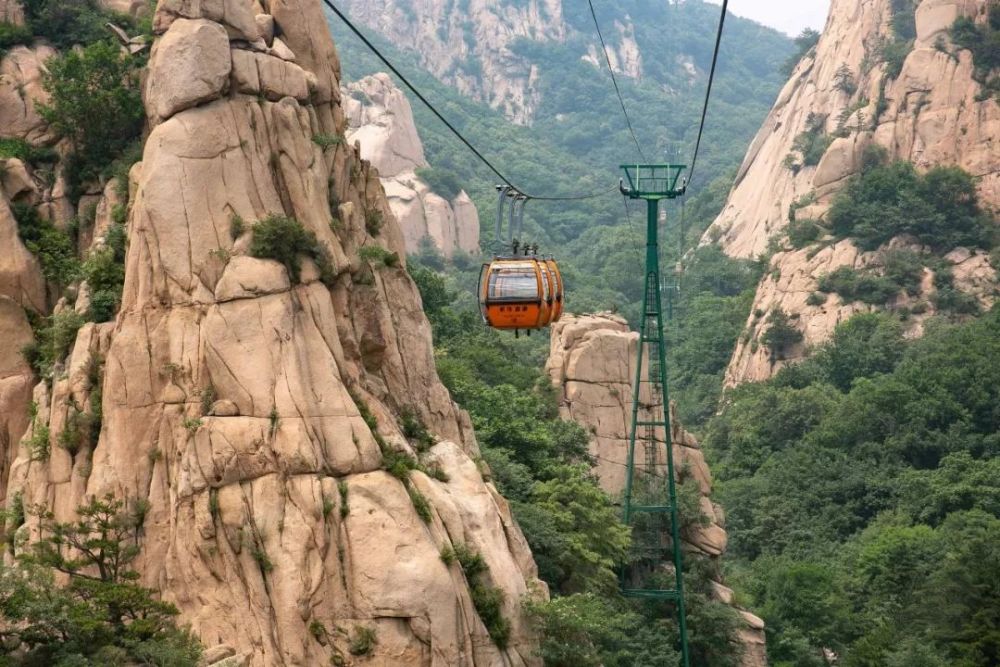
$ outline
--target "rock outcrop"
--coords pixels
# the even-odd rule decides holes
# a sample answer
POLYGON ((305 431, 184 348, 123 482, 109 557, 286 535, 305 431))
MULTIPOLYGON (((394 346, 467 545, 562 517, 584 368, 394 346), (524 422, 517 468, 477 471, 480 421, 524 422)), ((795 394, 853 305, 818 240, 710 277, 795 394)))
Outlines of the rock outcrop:
MULTIPOLYGON (((86 284, 52 305, 35 259, 21 244, 10 209, 12 197, 40 206, 61 198, 38 178, 0 194, 0 411, 0 491, 6 504, 43 505, 64 522, 86 498, 110 493, 146 507, 137 565, 142 581, 175 605, 215 659, 260 666, 341 664, 502 666, 538 664, 520 602, 527 593, 544 594, 530 551, 502 496, 479 474, 471 425, 436 376, 427 319, 403 261, 390 267, 361 259, 365 246, 403 255, 403 237, 373 167, 347 141, 318 146, 315 136, 344 136, 346 121, 340 98, 339 64, 319 3, 239 0, 197 3, 161 0, 154 18, 156 37, 145 78, 145 105, 150 124, 141 162, 130 170, 124 296, 114 322, 85 324, 51 379, 38 382, 17 351, 33 337, 25 313, 85 311, 86 284), (303 257, 299 279, 277 261, 249 256, 254 223, 274 216, 293 218, 317 238, 317 261, 303 257), (460 543, 483 555, 489 585, 500 589, 511 638, 504 649, 491 640, 460 567, 443 562, 441 551, 460 543), (63 436, 95 400, 103 413, 96 432, 68 447, 63 436), (403 435, 401 414, 425 424, 437 443, 418 448, 403 435), (410 455, 423 464, 402 480, 385 471, 383 457, 410 455), (363 626, 375 634, 368 656, 352 658, 348 643, 363 626)), ((14 101, 0 94, 1 133, 39 143, 50 134, 20 97, 14 101)), ((80 237, 100 246, 117 194, 111 182, 80 201, 96 212, 95 229, 80 237)), ((33 81, 45 47, 13 49, 1 63, 33 81)), ((31 516, 18 533, 29 540, 36 520, 31 516)))
MULTIPOLYGON (((627 322, 617 315, 602 313, 582 316, 566 315, 552 327, 550 353, 546 369, 560 396, 560 412, 565 418, 574 420, 590 431, 590 454, 596 459, 595 472, 604 490, 614 497, 620 497, 624 489, 638 333, 630 331, 627 322)), ((685 527, 682 537, 689 552, 699 557, 718 559, 725 552, 727 541, 724 510, 711 501, 712 477, 698 440, 681 426, 671 404, 670 409, 670 441, 679 482, 695 484, 700 492, 701 521, 685 527)), ((740 610, 745 623, 739 634, 743 649, 742 666, 759 667, 767 665, 763 622, 750 612, 740 610)), ((713 582, 713 593, 720 602, 733 605, 733 592, 720 581, 713 582)), ((666 444, 666 433, 659 432, 654 435, 657 442, 666 444)))
MULTIPOLYGON (((897 249, 922 251, 920 244, 899 237, 879 251, 861 251, 849 240, 842 240, 819 248, 813 247, 778 252, 771 258, 771 269, 757 287, 752 311, 726 371, 724 385, 730 387, 741 383, 766 380, 784 366, 808 355, 809 351, 826 342, 837 325, 858 313, 879 311, 885 308, 856 301, 849 301, 834 293, 826 294, 817 291, 821 277, 843 267, 864 271, 881 269, 886 251, 897 249), (801 341, 777 353, 761 343, 760 339, 770 327, 769 314, 776 309, 789 314, 791 324, 804 335, 801 341)), ((975 297, 982 309, 988 309, 996 301, 998 282, 997 273, 986 251, 958 248, 941 258, 952 272, 956 289, 975 297)), ((924 268, 916 295, 901 292, 885 305, 897 312, 906 313, 905 334, 911 338, 922 336, 925 320, 938 313, 932 300, 936 292, 933 269, 924 268)))
POLYGON ((613 24, 613 30, 611 42, 608 46, 606 57, 604 50, 597 44, 589 44, 586 54, 582 59, 590 63, 599 69, 606 67, 606 58, 610 61, 611 68, 618 74, 637 79, 641 78, 643 71, 642 55, 635 37, 635 27, 630 22, 626 23, 616 20, 613 24))
MULTIPOLYGON (((716 242, 732 257, 757 257, 784 231, 794 206, 796 218, 823 219, 835 194, 860 169, 862 155, 870 145, 883 146, 891 158, 910 161, 922 170, 937 165, 957 165, 976 177, 982 202, 993 207, 1000 205, 1000 106, 994 96, 983 96, 981 86, 975 79, 972 54, 951 44, 948 29, 960 15, 985 23, 988 0, 922 0, 915 10, 916 39, 897 76, 891 76, 879 53, 893 38, 891 0, 833 0, 824 32, 815 48, 802 58, 748 151, 724 209, 706 233, 703 243, 716 242), (806 164, 794 146, 797 137, 811 130, 831 142, 815 164, 806 164)), ((805 300, 814 289, 819 274, 842 266, 877 267, 878 254, 863 253, 842 244, 776 253, 755 299, 754 310, 759 313, 778 307, 794 316, 807 344, 786 353, 786 361, 800 357, 808 346, 828 340, 834 326, 857 310, 860 304, 843 304, 835 296, 821 306, 805 306, 805 300)), ((726 378, 729 384, 766 379, 782 365, 754 343, 761 332, 760 315, 751 317, 743 343, 736 350, 726 378)), ((996 280, 982 281, 985 255, 963 251, 954 272, 974 274, 980 278, 955 283, 987 305, 994 299, 996 280)), ((915 318, 912 334, 918 334, 921 318, 915 318)))
MULTIPOLYGON (((542 100, 538 68, 518 52, 519 40, 566 43, 572 35, 587 45, 580 48, 579 57, 599 70, 607 66, 601 45, 590 30, 581 32, 564 18, 563 0, 529 0, 525 2, 492 2, 485 0, 473 0, 463 5, 462 12, 454 11, 451 3, 439 0, 346 0, 345 4, 351 15, 404 50, 412 51, 422 66, 437 78, 470 98, 489 104, 517 124, 530 125, 542 100)), ((612 66, 618 74, 638 79, 643 76, 643 62, 631 17, 627 14, 609 25, 605 37, 612 66)))
POLYGON ((476 207, 467 194, 462 190, 450 200, 432 191, 429 185, 416 173, 418 169, 429 167, 407 98, 386 74, 378 74, 347 85, 343 91, 344 107, 348 122, 347 141, 360 143, 362 158, 369 161, 378 171, 391 208, 401 228, 407 252, 415 253, 428 241, 446 257, 452 257, 456 251, 478 255, 480 224, 476 207))
POLYGON ((41 85, 42 63, 56 52, 50 46, 38 45, 33 47, 17 46, 11 49, 0 62, 0 137, 19 137, 35 143, 51 140, 52 136, 37 110, 37 105, 49 101, 41 85))
POLYGON ((455 11, 453 3, 439 0, 415 3, 410 0, 348 0, 344 4, 352 17, 367 25, 396 44, 413 51, 420 64, 436 77, 467 96, 501 110, 509 119, 520 124, 529 124, 540 101, 537 68, 514 53, 513 46, 518 38, 526 37, 533 40, 562 42, 566 38, 568 27, 563 19, 562 0, 531 0, 521 3, 498 3, 485 0, 473 0, 462 5, 462 11, 455 11))
POLYGON ((6 23, 17 26, 24 25, 25 19, 23 8, 18 0, 0 0, 0 22, 6 23))

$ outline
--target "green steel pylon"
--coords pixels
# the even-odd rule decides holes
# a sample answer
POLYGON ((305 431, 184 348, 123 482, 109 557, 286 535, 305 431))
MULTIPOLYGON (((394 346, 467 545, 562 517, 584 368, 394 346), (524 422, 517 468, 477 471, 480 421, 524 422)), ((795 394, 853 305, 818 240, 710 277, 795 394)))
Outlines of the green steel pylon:
POLYGON ((621 185, 621 192, 629 198, 647 200, 647 233, 644 300, 636 365, 623 507, 624 521, 633 531, 633 550, 621 571, 621 589, 624 596, 649 599, 670 600, 676 602, 683 667, 690 667, 683 582, 683 574, 666 375, 666 364, 658 241, 658 214, 660 201, 681 196, 687 187, 679 179, 686 165, 660 164, 656 165, 621 165, 625 175, 621 185), (673 564, 672 583, 664 583, 663 564, 669 560, 673 564), (641 458, 636 456, 637 443, 643 448, 641 458))

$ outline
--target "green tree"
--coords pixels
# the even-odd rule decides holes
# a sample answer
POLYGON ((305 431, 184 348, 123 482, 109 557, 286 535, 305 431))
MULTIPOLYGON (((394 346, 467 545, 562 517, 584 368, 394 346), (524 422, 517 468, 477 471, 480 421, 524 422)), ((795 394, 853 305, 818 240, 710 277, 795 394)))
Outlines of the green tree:
POLYGON ((39 112, 55 131, 70 140, 73 146, 72 161, 68 168, 71 182, 77 184, 93 179, 129 146, 142 132, 144 121, 144 113, 138 81, 137 62, 109 41, 92 43, 81 50, 72 50, 47 61, 47 71, 43 73, 42 84, 49 97, 48 103, 39 105, 39 112))
POLYGON ((768 327, 760 337, 760 342, 770 349, 773 358, 782 359, 789 349, 803 340, 803 333, 793 326, 789 317, 781 308, 774 308, 768 316, 768 327))
POLYGON ((940 528, 943 542, 949 546, 937 567, 933 568, 923 590, 922 600, 934 599, 940 602, 924 609, 925 622, 929 633, 940 646, 945 646, 952 665, 959 667, 984 667, 1000 663, 1000 546, 1000 518, 980 511, 954 513, 940 528))
POLYGON ((320 271, 321 280, 328 283, 335 277, 329 253, 313 232, 304 228, 297 220, 284 216, 272 215, 255 223, 252 228, 253 235, 249 250, 251 256, 259 258, 274 259, 284 265, 293 284, 299 282, 301 277, 301 256, 310 257, 315 261, 320 271))
POLYGON ((795 48, 795 52, 789 56, 782 66, 781 71, 786 77, 791 75, 794 69, 802 58, 814 49, 821 36, 819 32, 810 28, 805 28, 794 40, 795 48))
POLYGON ((525 526, 532 550, 544 578, 560 592, 567 593, 591 591, 607 593, 615 590, 617 583, 613 570, 625 557, 630 541, 629 530, 621 524, 618 511, 611 504, 608 498, 595 483, 586 465, 566 465, 553 470, 551 479, 534 484, 527 502, 517 503, 516 508, 521 523, 525 526))
POLYGON ((450 201, 456 198, 462 190, 460 182, 454 173, 446 170, 431 168, 418 168, 416 171, 417 176, 425 181, 433 192, 450 201))
POLYGON ((832 231, 842 237, 853 236, 864 250, 872 250, 899 234, 911 234, 936 251, 947 251, 957 246, 990 247, 993 241, 989 215, 980 208, 973 176, 956 167, 935 167, 921 176, 909 162, 899 161, 890 164, 875 166, 854 177, 835 198, 829 214, 832 231))
POLYGON ((173 605, 155 599, 153 591, 137 584, 139 574, 130 568, 139 553, 138 537, 147 505, 135 500, 130 507, 109 495, 77 508, 78 520, 68 523, 53 522, 51 513, 40 513, 39 539, 26 546, 16 565, 0 568, 0 613, 9 624, 3 633, 8 644, 20 644, 25 652, 11 664, 36 665, 112 665, 145 664, 169 667, 195 666, 201 654, 201 645, 191 633, 174 625, 178 611, 173 605), (68 576, 69 584, 63 587, 53 585, 53 571, 68 576))
POLYGON ((711 420, 704 445, 715 466, 721 503, 727 508, 728 556, 735 560, 744 589, 768 624, 768 653, 776 665, 822 665, 821 650, 834 649, 846 667, 879 667, 902 664, 984 667, 997 661, 997 557, 1000 552, 1000 469, 995 465, 1000 448, 1000 369, 993 360, 1000 358, 1000 307, 961 325, 930 319, 920 340, 905 342, 892 319, 876 315, 857 316, 838 328, 832 340, 807 361, 784 370, 768 382, 740 387, 729 395, 724 411, 711 420))
POLYGON ((18 234, 27 249, 37 257, 42 268, 42 272, 46 279, 63 286, 67 286, 79 276, 80 265, 77 259, 73 240, 68 233, 58 228, 49 220, 42 218, 37 209, 29 204, 20 202, 13 205, 12 211, 17 222, 18 234))
MULTIPOLYGON (((787 627, 794 627, 812 646, 838 648, 842 640, 849 631, 851 612, 847 599, 828 566, 820 563, 777 560, 771 562, 762 597, 761 613, 767 618, 770 632, 779 634, 787 627)), ((777 661, 784 657, 779 654, 774 656, 777 661)))
POLYGON ((619 603, 588 593, 556 598, 545 604, 529 603, 528 610, 544 633, 539 653, 548 667, 676 667, 680 657, 673 646, 676 635, 674 629, 662 621, 651 623, 640 615, 619 603))
POLYGON ((103 322, 112 320, 121 302, 125 276, 125 250, 126 238, 124 224, 115 223, 109 229, 105 237, 105 245, 93 251, 82 266, 82 275, 86 280, 91 291, 91 301, 89 317, 92 321, 103 322))
POLYGON ((95 0, 26 0, 23 4, 28 24, 35 35, 46 39, 59 49, 66 50, 76 45, 87 45, 108 37, 109 32, 105 24, 110 21, 124 27, 134 27, 129 17, 102 9, 95 0))
POLYGON ((951 513, 964 510, 981 509, 995 516, 1000 516, 1000 458, 992 457, 977 459, 969 451, 960 451, 944 456, 938 468, 923 470, 907 470, 902 473, 896 483, 896 493, 899 499, 899 509, 912 520, 937 526, 951 513))
POLYGON ((952 41, 960 48, 967 49, 972 52, 975 69, 973 77, 984 86, 979 98, 984 99, 991 94, 995 97, 1000 95, 1000 75, 997 71, 1000 66, 1000 6, 991 2, 988 9, 988 20, 981 25, 969 17, 962 16, 957 19, 951 29, 952 41))
POLYGON ((2 57, 8 49, 14 46, 24 44, 30 44, 32 40, 32 34, 30 28, 23 26, 17 26, 13 24, 5 22, 0 22, 0 57, 2 57))
POLYGON ((837 326, 829 344, 823 347, 813 358, 813 364, 819 367, 822 376, 841 391, 847 392, 855 379, 891 372, 902 357, 904 350, 904 343, 902 327, 898 320, 883 314, 872 313, 858 315, 837 326))

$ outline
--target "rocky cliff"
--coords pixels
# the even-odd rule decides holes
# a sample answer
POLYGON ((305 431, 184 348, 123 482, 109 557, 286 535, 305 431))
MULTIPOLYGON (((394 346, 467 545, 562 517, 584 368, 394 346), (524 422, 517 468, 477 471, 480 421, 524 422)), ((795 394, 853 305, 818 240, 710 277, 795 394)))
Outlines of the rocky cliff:
MULTIPOLYGON (((565 418, 578 422, 590 431, 590 454, 596 459, 595 472, 603 488, 613 497, 620 497, 624 487, 638 333, 632 332, 624 319, 616 315, 602 313, 583 316, 566 315, 552 327, 550 354, 546 369, 560 396, 560 411, 565 418)), ((681 427, 672 404, 670 440, 679 483, 696 485, 698 493, 700 519, 684 526, 683 539, 689 556, 717 561, 725 552, 727 541, 724 510, 711 501, 712 477, 697 439, 681 427)), ((743 651, 741 666, 754 667, 767 665, 763 621, 749 612, 740 610, 744 625, 739 635, 743 651)), ((724 604, 733 604, 733 591, 724 585, 720 574, 712 584, 712 594, 724 604)), ((657 433, 656 440, 666 443, 666 433, 657 433)))
MULTIPOLYGON (((522 51, 522 41, 563 45, 572 36, 581 36, 564 15, 563 0, 529 0, 525 2, 491 2, 484 0, 470 0, 462 4, 462 11, 455 11, 453 2, 442 0, 347 0, 345 4, 352 16, 404 50, 413 51, 420 64, 437 78, 465 95, 501 111, 513 122, 530 126, 542 99, 539 83, 539 69, 522 51)), ((632 17, 626 13, 605 27, 608 55, 616 72, 635 79, 642 78, 644 67, 632 17)), ((578 57, 599 69, 606 68, 605 56, 595 35, 591 34, 589 24, 582 43, 573 46, 579 49, 578 57)), ((689 58, 679 60, 678 65, 695 74, 689 58)))
MULTIPOLYGON (((873 145, 884 148, 890 159, 906 160, 923 170, 938 165, 957 165, 975 176, 981 200, 988 206, 1000 205, 1000 108, 994 95, 983 93, 971 51, 955 46, 948 31, 958 17, 969 17, 982 26, 987 22, 988 0, 920 0, 911 17, 916 29, 912 40, 894 30, 894 15, 910 9, 889 0, 833 0, 827 24, 817 45, 802 58, 748 151, 724 209, 706 233, 703 243, 717 242, 733 257, 754 257, 777 249, 757 292, 752 315, 727 372, 727 384, 766 379, 782 365, 805 354, 808 348, 827 340, 836 324, 858 311, 874 308, 833 295, 824 300, 810 299, 820 276, 841 267, 880 271, 887 247, 865 253, 849 240, 824 239, 796 250, 783 237, 791 219, 824 221, 834 197, 861 169, 864 155, 873 145), (765 315, 777 308, 787 313, 803 338, 778 358, 758 341, 768 325, 765 315)), ((995 299, 996 280, 986 252, 958 247, 943 258, 954 274, 955 287, 987 306, 995 299)), ((933 314, 934 272, 927 269, 916 294, 900 295, 890 307, 913 312, 908 322, 911 335, 919 335, 923 320, 933 314)), ((895 238, 889 246, 923 250, 909 238, 895 238)))
MULTIPOLYGON (((143 83, 148 124, 141 162, 132 167, 125 189, 113 181, 92 185, 78 204, 68 198, 59 162, 54 180, 18 159, 5 160, 0 201, 0 327, 0 491, 7 505, 47 506, 59 520, 71 520, 84 498, 111 493, 144 510, 138 565, 143 582, 172 602, 215 657, 235 655, 230 664, 524 665, 537 663, 519 601, 530 589, 543 592, 529 549, 503 498, 480 475, 470 423, 438 379, 419 295, 405 268, 403 236, 372 166, 342 138, 348 126, 341 101, 338 60, 318 2, 160 0, 153 21, 155 36, 143 83), (93 230, 81 235, 81 258, 100 248, 115 210, 124 217, 128 238, 122 303, 112 322, 83 324, 48 378, 37 379, 17 351, 34 336, 28 317, 87 311, 88 285, 47 285, 37 260, 19 238, 12 204, 26 204, 59 226, 94 211, 93 230), (510 641, 494 641, 479 615, 463 571, 440 555, 460 543, 484 557, 487 585, 500 590, 510 641), (283 264, 251 253, 255 223, 276 217, 294 220, 317 241, 297 276, 283 264), (367 657, 354 658, 348 645, 363 627, 375 637, 367 657), (90 437, 76 437, 83 419, 95 428, 90 437), (431 434, 414 440, 414 424, 431 434)), ((31 104, 44 96, 36 81, 52 49, 39 45, 13 48, 0 65, 0 134, 42 147, 56 140, 31 104)), ((35 519, 29 517, 17 534, 30 540, 35 519)))
POLYGON ((345 5, 353 17, 377 31, 395 44, 414 52, 420 63, 439 79, 466 95, 501 110, 509 119, 521 124, 529 124, 540 100, 536 87, 538 69, 515 54, 511 47, 518 38, 525 37, 535 40, 560 42, 565 38, 567 27, 563 19, 561 0, 529 0, 523 3, 498 3, 485 0, 472 0, 462 3, 462 11, 455 11, 454 2, 439 0, 415 3, 408 0, 348 0, 345 5))
POLYGON ((392 211, 402 231, 407 252, 415 253, 427 239, 446 257, 450 257, 457 251, 478 254, 480 225, 476 207, 463 189, 449 199, 433 191, 428 183, 416 171, 429 167, 407 98, 386 74, 377 74, 349 84, 342 92, 348 126, 346 137, 349 142, 360 142, 361 158, 370 162, 378 171, 392 211))

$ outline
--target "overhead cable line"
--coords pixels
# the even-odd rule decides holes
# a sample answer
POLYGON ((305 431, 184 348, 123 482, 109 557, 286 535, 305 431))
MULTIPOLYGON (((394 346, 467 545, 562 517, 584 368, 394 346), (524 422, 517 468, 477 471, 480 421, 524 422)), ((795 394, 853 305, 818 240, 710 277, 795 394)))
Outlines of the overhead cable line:
POLYGON ((722 0, 722 4, 711 66, 701 118, 695 147, 688 176, 688 184, 692 182, 706 120, 707 113, 719 54, 723 28, 728 6, 728 0, 722 0))
POLYGON ((391 71, 463 144, 504 183, 510 186, 513 191, 528 199, 543 201, 571 201, 591 199, 603 196, 609 191, 618 189, 617 185, 607 191, 569 196, 537 196, 529 194, 517 186, 473 145, 461 132, 438 111, 434 106, 391 62, 350 20, 346 15, 329 0, 323 0, 324 4, 341 19, 344 23, 391 71))
POLYGON ((595 27, 605 56, 612 82, 622 110, 629 132, 637 150, 643 161, 645 162, 646 158, 639 142, 636 136, 613 68, 608 50, 599 23, 592 0, 587 0, 595 27))

